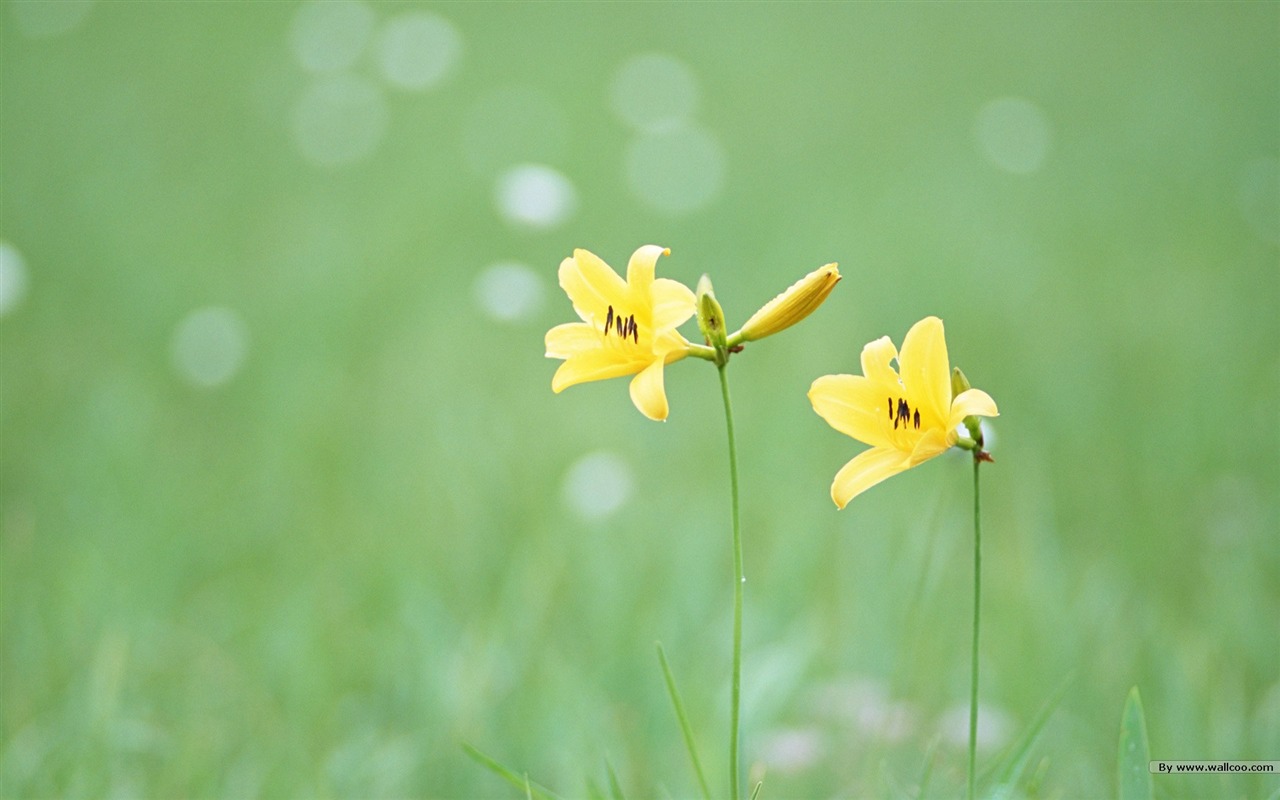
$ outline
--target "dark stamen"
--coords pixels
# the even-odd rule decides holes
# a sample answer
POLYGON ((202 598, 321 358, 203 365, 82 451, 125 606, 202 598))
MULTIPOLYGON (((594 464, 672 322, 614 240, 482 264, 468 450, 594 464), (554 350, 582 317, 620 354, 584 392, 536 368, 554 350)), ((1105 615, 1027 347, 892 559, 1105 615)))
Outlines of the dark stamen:
POLYGON ((611 327, 613 322, 614 317, 614 313, 612 305, 609 305, 607 314, 606 321, 604 328, 607 333, 611 327))
POLYGON ((633 339, 636 344, 638 344, 638 326, 635 320, 634 315, 631 315, 630 321, 633 339))
POLYGON ((914 413, 914 419, 913 417, 914 425, 915 429, 919 429, 921 424, 920 415, 918 409, 914 413))
POLYGON ((887 398, 888 404, 888 417, 891 421, 894 417, 893 402, 891 397, 887 398))

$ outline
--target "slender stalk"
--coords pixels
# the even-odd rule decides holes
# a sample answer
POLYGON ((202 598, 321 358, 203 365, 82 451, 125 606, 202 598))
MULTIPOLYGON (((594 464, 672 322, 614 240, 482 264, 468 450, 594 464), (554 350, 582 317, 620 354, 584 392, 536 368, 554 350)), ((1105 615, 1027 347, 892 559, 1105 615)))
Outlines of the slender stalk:
POLYGON ((973 467, 974 485, 974 575, 973 626, 971 661, 971 682, 970 701, 967 799, 974 800, 976 775, 975 769, 976 743, 978 712, 978 686, 981 573, 981 543, 979 473, 981 459, 975 450, 973 467))
POLYGON ((725 411, 728 439, 735 577, 734 588, 733 655, 731 694, 731 723, 729 749, 730 783, 730 797, 734 800, 740 800, 739 766, 740 732, 739 714, 741 679, 741 654, 744 575, 739 513, 739 493, 735 437, 732 409, 726 373, 724 364, 718 364, 718 369, 725 411))

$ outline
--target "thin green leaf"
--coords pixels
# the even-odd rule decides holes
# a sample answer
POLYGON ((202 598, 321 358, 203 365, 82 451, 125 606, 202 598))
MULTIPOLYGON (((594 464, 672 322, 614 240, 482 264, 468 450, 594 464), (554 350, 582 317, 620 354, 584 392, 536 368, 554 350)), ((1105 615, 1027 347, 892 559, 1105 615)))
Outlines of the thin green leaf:
POLYGON ((938 742, 936 736, 930 743, 925 755, 923 771, 920 779, 919 790, 917 796, 917 800, 926 800, 928 787, 934 763, 938 742))
POLYGON ((711 794, 696 749, 692 729, 688 719, 663 647, 660 642, 655 642, 658 657, 663 671, 666 684, 673 706, 682 730, 683 736, 688 753, 702 792, 703 800, 711 800, 711 794))
POLYGON ((1120 732, 1118 762, 1119 800, 1151 800, 1153 793, 1153 783, 1149 769, 1150 755, 1144 713, 1138 689, 1135 685, 1129 693, 1123 712, 1120 732))
POLYGON ((524 776, 525 780, 525 784, 526 800, 533 800, 533 796, 531 787, 529 781, 528 775, 526 772, 524 776))
POLYGON ((528 781, 527 774, 523 777, 491 757, 483 753, 468 743, 462 742, 462 749, 475 761, 493 772, 518 789, 524 789, 532 793, 533 797, 545 800, 563 800, 557 794, 535 782, 528 781))
POLYGON ((762 788, 763 782, 762 780, 757 782, 750 795, 750 800, 758 800, 762 788))
POLYGON ((1023 773, 1030 758, 1032 749, 1050 718, 1065 696, 1067 690, 1076 677, 1073 671, 1063 681, 1044 704, 1034 720, 1024 731, 1021 737, 1010 746, 1003 758, 986 771, 982 777, 983 782, 994 772, 996 788, 990 793, 994 797, 1001 797, 1011 794, 1014 785, 1023 773))
POLYGON ((588 776, 586 779, 587 797, 591 800, 607 800, 607 797, 595 779, 588 776))
POLYGON ((610 759, 606 756, 605 761, 609 779, 612 796, 612 800, 626 800, 618 777, 610 759))

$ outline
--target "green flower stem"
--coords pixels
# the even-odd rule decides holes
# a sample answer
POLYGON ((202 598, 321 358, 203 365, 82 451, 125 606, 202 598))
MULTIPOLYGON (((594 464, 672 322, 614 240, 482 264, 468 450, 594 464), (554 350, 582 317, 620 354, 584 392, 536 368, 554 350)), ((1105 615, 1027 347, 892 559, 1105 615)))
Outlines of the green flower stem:
POLYGON ((741 800, 739 777, 739 717, 741 674, 741 654, 744 576, 739 514, 739 493, 734 423, 727 378, 724 364, 719 364, 718 369, 725 411, 728 438, 731 493, 731 513, 733 536, 735 577, 734 590, 733 655, 731 695, 731 722, 729 747, 730 793, 731 800, 741 800))
POLYGON ((978 713, 978 686, 981 571, 981 543, 979 473, 981 462, 980 451, 975 450, 973 467, 974 485, 974 574, 973 629, 971 659, 971 681, 969 727, 968 772, 968 782, 967 795, 968 800, 974 800, 976 775, 975 769, 976 741, 978 713))
POLYGON ((716 350, 711 347, 694 343, 689 343, 688 356, 694 357, 713 362, 717 360, 716 350))

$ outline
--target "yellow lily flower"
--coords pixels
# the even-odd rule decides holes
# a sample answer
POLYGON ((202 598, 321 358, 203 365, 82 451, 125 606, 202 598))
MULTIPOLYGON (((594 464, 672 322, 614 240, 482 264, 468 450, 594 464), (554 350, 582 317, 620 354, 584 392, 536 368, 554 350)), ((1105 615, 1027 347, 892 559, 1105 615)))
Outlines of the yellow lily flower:
POLYGON ((831 487, 832 500, 842 509, 857 495, 884 480, 941 454, 960 440, 957 428, 967 416, 998 417, 996 402, 983 391, 970 388, 953 396, 952 380, 942 320, 931 316, 915 324, 907 334, 900 354, 887 335, 864 346, 861 356, 863 375, 831 375, 820 377, 813 383, 808 395, 815 411, 835 429, 872 447, 854 458, 837 473, 831 487), (897 358, 900 374, 889 363, 897 358))
POLYGON ((565 360, 553 376, 552 389, 557 393, 574 384, 626 375, 636 375, 629 386, 633 404, 649 419, 665 421, 669 411, 663 380, 663 367, 688 355, 690 344, 676 329, 695 313, 695 298, 690 289, 674 280, 654 277, 657 257, 671 254, 668 249, 648 244, 636 250, 629 261, 626 281, 594 253, 576 248, 572 257, 562 260, 558 279, 582 322, 566 323, 552 328, 545 336, 546 356, 565 360))

